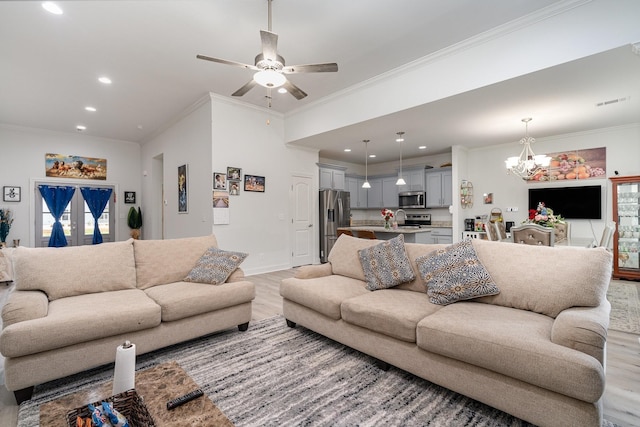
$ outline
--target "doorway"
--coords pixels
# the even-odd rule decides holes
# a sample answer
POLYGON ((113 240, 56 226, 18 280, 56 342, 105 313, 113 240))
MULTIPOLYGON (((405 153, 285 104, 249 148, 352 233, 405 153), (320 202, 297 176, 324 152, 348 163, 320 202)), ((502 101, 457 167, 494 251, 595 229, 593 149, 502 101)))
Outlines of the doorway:
POLYGON ((292 248, 292 267, 303 265, 312 264, 314 253, 314 229, 313 220, 315 216, 312 186, 312 177, 307 175, 296 175, 292 175, 291 194, 291 198, 292 236, 291 246, 292 248))

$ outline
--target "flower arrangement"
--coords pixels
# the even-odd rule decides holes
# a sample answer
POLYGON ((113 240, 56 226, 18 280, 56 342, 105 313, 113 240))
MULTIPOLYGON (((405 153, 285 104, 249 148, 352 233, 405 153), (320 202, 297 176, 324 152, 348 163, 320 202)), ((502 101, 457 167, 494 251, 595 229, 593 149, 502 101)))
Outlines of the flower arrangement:
POLYGON ((13 216, 11 210, 7 209, 0 209, 0 242, 5 242, 10 230, 13 220, 13 216))
POLYGON ((384 227, 385 225, 385 229, 390 229, 390 221, 394 216, 393 212, 389 209, 383 208, 381 211, 381 215, 385 222, 384 227))
POLYGON ((539 202, 537 208, 538 209, 529 209, 529 218, 522 223, 532 223, 541 225, 547 227, 555 227, 556 224, 564 224, 565 220, 559 214, 555 215, 552 209, 545 206, 544 202, 539 202))

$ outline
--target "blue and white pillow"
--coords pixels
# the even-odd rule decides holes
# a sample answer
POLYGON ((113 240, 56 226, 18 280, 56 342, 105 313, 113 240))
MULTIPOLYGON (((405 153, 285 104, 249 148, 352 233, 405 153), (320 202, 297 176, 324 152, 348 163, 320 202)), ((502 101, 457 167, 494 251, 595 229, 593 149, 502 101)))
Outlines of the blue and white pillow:
POLYGON ((376 245, 358 251, 359 258, 365 275, 365 279, 367 283, 367 289, 372 291, 382 289, 390 288, 411 281, 415 279, 415 275, 405 249, 404 242, 404 236, 401 234, 394 238, 376 245))
POLYGON ((478 258, 470 238, 416 259, 420 274, 426 285, 429 299, 433 304, 447 305, 458 301, 467 300, 483 296, 497 295, 500 291, 488 272, 478 258))
POLYGON ((245 253, 221 250, 211 246, 201 257, 197 262, 196 265, 184 279, 187 282, 194 282, 212 284, 219 284, 224 283, 227 279, 237 268, 244 260, 249 255, 245 253))

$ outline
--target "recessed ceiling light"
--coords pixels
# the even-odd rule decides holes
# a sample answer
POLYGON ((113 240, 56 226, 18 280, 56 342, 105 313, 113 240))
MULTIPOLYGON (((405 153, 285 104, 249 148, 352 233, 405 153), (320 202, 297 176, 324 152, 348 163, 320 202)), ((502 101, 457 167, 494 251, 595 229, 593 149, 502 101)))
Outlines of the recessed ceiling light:
POLYGON ((419 146, 418 149, 423 150, 427 148, 427 147, 423 145, 424 146, 419 146))
POLYGON ((350 148, 346 148, 345 147, 344 152, 351 152, 351 149, 350 148))
POLYGON ((82 125, 77 125, 76 128, 77 131, 80 132, 81 132, 87 129, 86 126, 82 125))
POLYGON ((103 83, 104 84, 110 84, 112 83, 111 79, 105 76, 103 76, 98 78, 99 82, 103 83))
POLYGON ((286 88, 282 87, 278 88, 278 93, 283 94, 287 93, 288 92, 286 88))
POLYGON ((85 109, 87 111, 91 112, 95 112, 98 110, 94 107, 90 106, 86 106, 85 109))
POLYGON ((63 14, 63 10, 56 4, 52 2, 48 1, 42 3, 42 7, 47 11, 51 13, 56 15, 60 15, 63 14))
POLYGON ((377 156, 375 154, 371 154, 370 153, 369 158, 374 158, 377 156))

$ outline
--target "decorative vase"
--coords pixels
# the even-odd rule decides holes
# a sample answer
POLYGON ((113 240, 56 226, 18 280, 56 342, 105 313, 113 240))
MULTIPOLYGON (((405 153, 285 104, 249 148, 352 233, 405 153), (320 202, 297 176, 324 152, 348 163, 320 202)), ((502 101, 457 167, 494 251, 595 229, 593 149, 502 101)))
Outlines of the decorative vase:
POLYGON ((385 222, 384 226, 385 230, 389 230, 391 229, 391 225, 389 220, 385 220, 385 222))
POLYGON ((131 229, 131 230, 130 234, 133 239, 138 240, 140 236, 140 229, 131 229))
POLYGON ((6 242, 4 241, 0 241, 0 248, 5 248, 6 246, 6 242))

